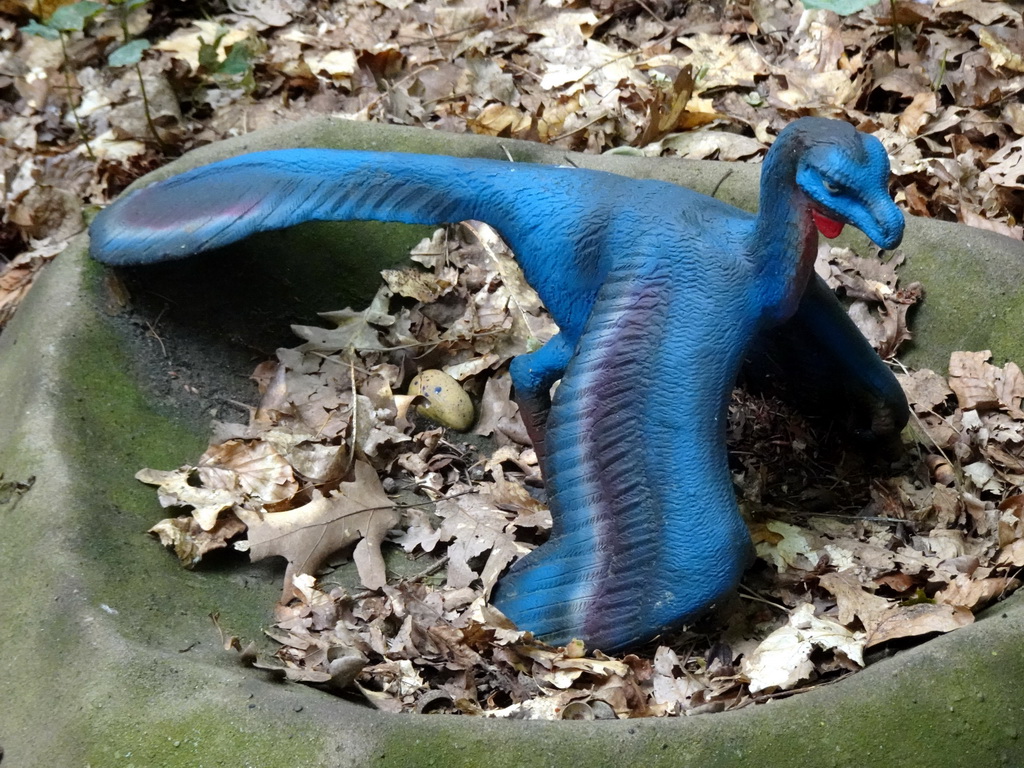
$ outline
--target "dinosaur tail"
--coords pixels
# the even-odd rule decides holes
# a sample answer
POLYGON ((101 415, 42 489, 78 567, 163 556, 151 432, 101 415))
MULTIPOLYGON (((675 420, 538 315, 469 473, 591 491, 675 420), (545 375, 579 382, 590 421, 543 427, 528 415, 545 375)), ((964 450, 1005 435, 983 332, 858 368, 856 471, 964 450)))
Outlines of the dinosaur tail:
POLYGON ((228 245, 254 233, 285 228, 306 221, 374 220, 433 225, 481 217, 483 210, 500 229, 502 205, 495 205, 493 189, 513 197, 519 187, 529 187, 533 176, 551 168, 517 165, 500 161, 406 154, 314 149, 295 149, 251 153, 204 166, 130 193, 101 212, 90 227, 92 257, 111 265, 134 265, 161 262, 228 245))

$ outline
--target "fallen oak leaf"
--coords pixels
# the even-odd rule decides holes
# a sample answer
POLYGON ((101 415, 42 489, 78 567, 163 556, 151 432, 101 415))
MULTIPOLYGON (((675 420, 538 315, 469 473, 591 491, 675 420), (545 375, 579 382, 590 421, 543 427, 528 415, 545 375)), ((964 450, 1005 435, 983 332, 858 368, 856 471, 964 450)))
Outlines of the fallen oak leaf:
POLYGON ((349 308, 336 311, 319 313, 322 318, 335 324, 336 328, 330 329, 316 326, 292 325, 292 331, 306 342, 295 349, 301 352, 320 352, 326 354, 333 354, 345 349, 368 350, 384 350, 378 335, 378 327, 387 327, 395 324, 395 317, 387 313, 391 292, 386 286, 382 286, 367 309, 360 311, 355 311, 349 308))
POLYGON ((362 583, 369 589, 378 589, 386 584, 385 568, 380 549, 381 542, 400 517, 385 493, 375 470, 364 461, 355 461, 355 480, 340 485, 330 496, 317 495, 309 503, 292 510, 259 514, 249 511, 240 512, 248 527, 248 549, 253 562, 275 555, 288 559, 284 590, 286 596, 291 595, 293 579, 301 573, 315 573, 333 553, 357 541, 353 557, 362 583))
POLYGON ((1024 539, 1017 539, 1004 547, 999 551, 994 561, 996 565, 1007 567, 1008 566, 1017 568, 1024 567, 1024 539))
POLYGON ((757 556, 765 562, 773 565, 781 572, 791 567, 807 570, 813 569, 819 558, 822 547, 820 539, 811 532, 797 526, 770 519, 767 523, 751 525, 751 533, 755 546, 757 556))
POLYGON ((326 483, 340 478, 347 462, 347 452, 343 446, 324 444, 315 436, 278 427, 267 431, 261 438, 274 447, 277 452, 290 464, 293 470, 317 484, 326 483))
POLYGON ((822 574, 819 584, 835 597, 839 623, 848 626, 852 624, 855 619, 859 619, 861 624, 869 633, 891 612, 895 605, 892 601, 869 592, 851 569, 839 572, 822 574))
POLYGON ((687 64, 681 68, 673 81, 656 90, 653 98, 647 106, 648 114, 648 124, 633 142, 634 146, 645 147, 677 130, 686 118, 686 108, 695 88, 692 65, 687 64))
POLYGON ((204 531, 213 531, 223 511, 247 502, 249 497, 255 497, 262 503, 272 504, 291 498, 299 490, 291 466, 270 444, 260 441, 235 440, 209 446, 195 467, 187 465, 173 471, 142 469, 134 475, 140 482, 159 486, 158 498, 162 506, 193 506, 192 515, 204 531))
MULTIPOLYGON (((172 471, 144 469, 135 474, 135 478, 144 483, 158 486, 158 500, 162 507, 179 506, 193 506, 192 516, 203 531, 210 531, 216 526, 220 513, 242 501, 242 494, 238 488, 210 488, 193 485, 189 481, 194 471, 193 467, 188 466, 172 471)), ((162 542, 169 546, 169 542, 162 542)))
POLYGON ((896 377, 910 402, 916 411, 920 413, 927 413, 934 410, 945 403, 949 397, 954 394, 948 385, 946 378, 929 369, 922 369, 906 373, 896 372, 896 377))
POLYGON ((676 714, 686 705, 689 699, 703 685, 691 675, 686 674, 684 665, 674 650, 666 646, 659 646, 655 651, 651 684, 651 703, 667 714, 676 714))
POLYGON ((458 271, 453 267, 445 265, 435 272, 429 272, 411 267, 400 269, 386 269, 381 271, 381 276, 387 284, 393 294, 415 299, 420 302, 429 303, 434 301, 451 290, 458 280, 458 271))
POLYGON ((587 692, 571 689, 515 703, 505 708, 488 710, 481 713, 484 717, 495 718, 504 718, 514 720, 559 720, 565 708, 575 701, 587 696, 587 692))
POLYGON ((268 441, 229 440, 221 444, 210 446, 200 459, 196 468, 197 474, 207 488, 221 487, 230 488, 236 483, 247 495, 256 497, 265 504, 272 504, 287 500, 296 494, 299 488, 290 464, 268 441))
MULTIPOLYGON (((436 504, 435 512, 444 519, 440 531, 440 541, 451 542, 448 550, 449 562, 447 585, 451 588, 456 589, 468 586, 479 576, 469 565, 469 560, 489 550, 491 550, 479 575, 483 582, 485 594, 489 592, 506 566, 516 557, 525 554, 526 548, 517 542, 513 534, 507 530, 510 526, 505 513, 495 505, 490 497, 484 494, 467 494, 451 498, 443 499, 436 504)), ((459 488, 453 487, 452 491, 457 492, 459 488)))
POLYGON ((484 393, 480 401, 477 420, 472 431, 475 435, 487 436, 494 434, 511 438, 520 444, 526 445, 530 442, 519 414, 519 407, 511 398, 511 377, 506 372, 488 378, 485 384, 484 393))
POLYGON ((960 605, 942 605, 927 603, 902 605, 872 594, 863 588, 854 574, 843 572, 823 575, 820 584, 837 598, 840 624, 850 624, 855 616, 859 619, 866 633, 866 649, 894 639, 930 634, 934 632, 947 632, 974 622, 970 611, 960 605))
POLYGON ((953 352, 950 357, 949 370, 949 384, 955 393, 960 407, 964 410, 983 410, 997 408, 1000 404, 996 387, 1002 371, 988 362, 991 358, 991 350, 977 352, 953 352))
POLYGON ((292 331, 306 342, 298 348, 304 352, 312 351, 327 354, 333 354, 345 349, 370 350, 381 350, 385 348, 379 340, 377 330, 366 321, 362 313, 349 310, 341 310, 333 313, 332 322, 336 322, 336 327, 331 329, 314 326, 292 325, 292 331))

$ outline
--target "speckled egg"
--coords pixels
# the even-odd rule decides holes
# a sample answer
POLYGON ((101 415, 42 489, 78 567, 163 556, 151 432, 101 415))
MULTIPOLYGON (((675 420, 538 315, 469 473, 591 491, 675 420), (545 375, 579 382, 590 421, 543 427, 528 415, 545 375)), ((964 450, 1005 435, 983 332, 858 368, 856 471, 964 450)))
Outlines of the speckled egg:
POLYGON ((430 369, 422 371, 413 379, 409 386, 408 395, 424 397, 427 402, 416 407, 418 413, 442 425, 458 431, 467 431, 475 420, 474 406, 469 396, 454 378, 442 371, 430 369))

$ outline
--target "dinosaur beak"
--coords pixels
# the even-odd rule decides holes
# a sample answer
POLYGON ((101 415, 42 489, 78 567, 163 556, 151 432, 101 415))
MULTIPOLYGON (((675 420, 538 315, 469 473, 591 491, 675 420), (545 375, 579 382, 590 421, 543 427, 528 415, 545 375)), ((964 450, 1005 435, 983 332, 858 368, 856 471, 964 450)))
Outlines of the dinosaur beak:
POLYGON ((905 223, 904 215, 896 205, 887 196, 867 208, 870 213, 870 218, 861 225, 857 225, 880 249, 888 250, 895 248, 901 243, 904 231, 905 223))
POLYGON ((847 216, 837 216, 829 212, 824 212, 812 205, 811 210, 815 224, 824 236, 830 238, 837 236, 842 228, 843 224, 849 224, 859 229, 866 235, 881 249, 889 250, 898 246, 902 240, 905 223, 904 215, 887 195, 879 199, 854 208, 847 216))

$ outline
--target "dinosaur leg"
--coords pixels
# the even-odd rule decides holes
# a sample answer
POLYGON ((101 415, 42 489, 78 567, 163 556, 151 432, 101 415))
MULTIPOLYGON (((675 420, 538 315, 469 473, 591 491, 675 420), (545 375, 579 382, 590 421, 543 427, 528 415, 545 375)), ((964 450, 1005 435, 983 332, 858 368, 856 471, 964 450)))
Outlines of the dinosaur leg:
POLYGON ((747 355, 743 372, 744 383, 755 388, 766 388, 777 392, 810 416, 825 417, 844 425, 853 437, 870 450, 891 453, 899 446, 899 434, 910 416, 905 395, 888 366, 883 363, 851 320, 834 294, 817 276, 809 283, 796 313, 786 323, 762 333, 754 339, 747 355))
POLYGON ((546 469, 545 463, 546 452, 545 437, 548 417, 551 407, 550 389, 562 375, 571 357, 574 345, 566 341, 564 334, 560 333, 553 337, 539 349, 531 353, 520 355, 511 362, 510 371, 515 390, 515 398, 520 408, 520 413, 535 450, 543 473, 546 469))

